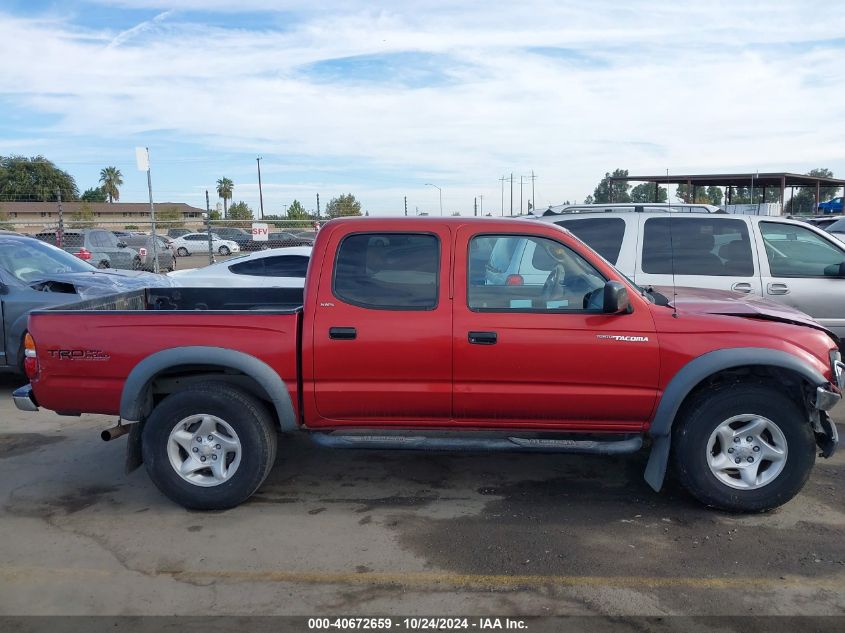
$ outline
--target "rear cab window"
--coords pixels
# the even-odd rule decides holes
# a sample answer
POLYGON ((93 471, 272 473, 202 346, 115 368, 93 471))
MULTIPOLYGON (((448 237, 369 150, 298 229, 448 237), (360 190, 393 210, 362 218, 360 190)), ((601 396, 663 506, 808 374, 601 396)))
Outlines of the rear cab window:
POLYGON ((364 308, 380 310, 434 310, 438 305, 440 269, 440 241, 438 235, 423 233, 386 233, 352 233, 343 238, 336 252, 332 283, 332 291, 335 297, 347 303, 364 308))

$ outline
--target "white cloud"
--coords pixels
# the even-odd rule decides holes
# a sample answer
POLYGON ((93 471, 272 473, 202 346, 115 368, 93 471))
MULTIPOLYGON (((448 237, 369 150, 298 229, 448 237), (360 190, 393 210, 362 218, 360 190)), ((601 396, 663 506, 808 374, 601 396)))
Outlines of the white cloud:
POLYGON ((473 196, 480 194, 499 208, 501 174, 537 172, 538 205, 585 196, 605 171, 621 166, 640 173, 785 169, 802 171, 821 164, 845 172, 845 147, 835 141, 845 134, 842 24, 845 4, 782 2, 774 6, 732 2, 667 3, 647 1, 586 3, 542 1, 497 6, 486 2, 423 2, 374 10, 369 3, 342 2, 314 5, 241 0, 238 10, 272 10, 265 30, 240 28, 234 14, 229 28, 206 26, 185 9, 230 11, 232 3, 214 0, 124 0, 101 3, 169 11, 123 32, 55 19, 28 19, 0 14, 0 56, 17 62, 0 66, 0 98, 36 112, 55 116, 57 122, 29 136, 106 141, 163 129, 174 139, 205 145, 209 151, 254 152, 274 156, 280 170, 267 165, 271 196, 301 191, 300 199, 321 176, 337 191, 363 192, 371 208, 388 211, 410 190, 428 205, 438 192, 420 185, 433 179, 441 185, 451 208, 471 209, 473 196), (352 76, 348 82, 327 82, 302 70, 312 63, 360 55, 376 56, 407 52, 434 57, 446 81, 417 86, 352 76), (327 166, 300 183, 285 182, 284 155, 327 166), (568 50, 559 56, 526 51, 527 47, 554 47, 568 50))

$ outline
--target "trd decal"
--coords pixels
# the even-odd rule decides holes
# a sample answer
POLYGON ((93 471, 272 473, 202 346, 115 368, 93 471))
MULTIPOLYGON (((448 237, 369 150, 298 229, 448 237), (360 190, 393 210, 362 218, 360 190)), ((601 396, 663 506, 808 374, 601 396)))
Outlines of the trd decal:
POLYGON ((105 361, 110 359, 110 355, 104 351, 98 350, 66 349, 47 350, 52 359, 75 361, 105 361))
POLYGON ((645 336, 634 336, 612 335, 608 335, 600 334, 595 336, 600 339, 611 339, 616 341, 631 342, 648 342, 649 338, 645 336))

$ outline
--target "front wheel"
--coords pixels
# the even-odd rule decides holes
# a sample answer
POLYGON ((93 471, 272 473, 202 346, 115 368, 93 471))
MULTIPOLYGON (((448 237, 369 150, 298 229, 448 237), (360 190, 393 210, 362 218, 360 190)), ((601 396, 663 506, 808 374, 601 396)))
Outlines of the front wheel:
POLYGON ((681 484, 695 497, 708 506, 736 512, 762 512, 778 507, 793 498, 806 483, 815 461, 815 440, 811 426, 804 411, 791 399, 773 389, 759 385, 740 385, 716 391, 704 391, 684 408, 673 432, 672 452, 673 466, 681 484))
POLYGON ((172 500, 188 509, 207 510, 221 510, 235 507, 250 497, 265 480, 275 460, 276 435, 272 418, 263 404, 251 395, 226 383, 212 382, 190 386, 164 398, 145 422, 142 434, 143 459, 149 475, 159 490, 172 500))
POLYGON ((220 246, 219 249, 219 254, 222 256, 228 256, 231 252, 229 248, 225 246, 220 246))
POLYGON ((141 259, 138 257, 134 258, 133 257, 132 266, 132 270, 141 270, 143 266, 141 259))
POLYGON ((185 257, 189 255, 187 248, 183 247, 179 247, 177 250, 177 255, 181 257, 185 257))

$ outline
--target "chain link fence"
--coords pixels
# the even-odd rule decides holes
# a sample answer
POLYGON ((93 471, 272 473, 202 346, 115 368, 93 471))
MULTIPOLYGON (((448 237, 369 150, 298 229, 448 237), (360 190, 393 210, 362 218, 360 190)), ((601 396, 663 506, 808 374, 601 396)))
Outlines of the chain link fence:
POLYGON ((218 259, 267 249, 312 245, 319 229, 328 220, 217 220, 193 219, 156 221, 155 228, 150 220, 131 219, 127 221, 74 218, 72 214, 65 214, 70 217, 41 220, 2 219, 0 229, 31 236, 64 249, 98 267, 143 270, 154 272, 163 272, 176 269, 183 258, 190 258, 192 267, 213 263, 218 259), (157 240, 152 238, 154 227, 157 240))

